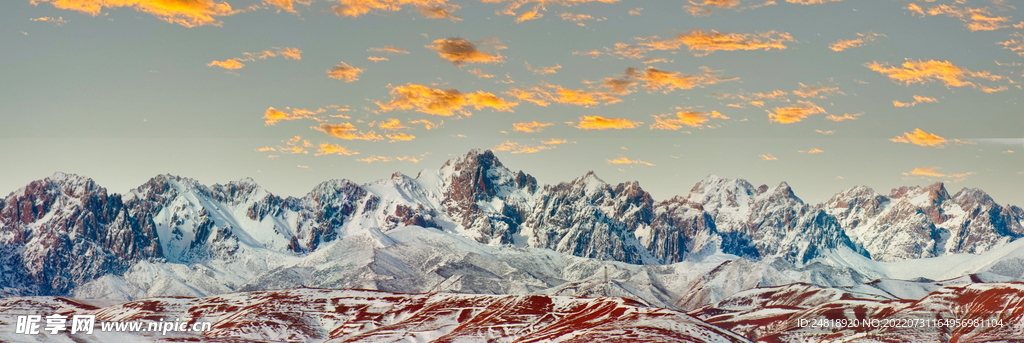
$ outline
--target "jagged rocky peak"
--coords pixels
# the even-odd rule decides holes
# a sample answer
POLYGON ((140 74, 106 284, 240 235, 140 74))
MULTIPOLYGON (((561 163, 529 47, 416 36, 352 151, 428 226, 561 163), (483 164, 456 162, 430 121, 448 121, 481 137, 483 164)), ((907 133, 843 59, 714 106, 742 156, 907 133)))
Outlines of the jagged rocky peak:
POLYGON ((791 201, 795 202, 799 204, 803 204, 803 202, 800 198, 796 196, 792 189, 787 182, 783 181, 777 186, 770 188, 763 192, 758 193, 758 200, 765 200, 770 202, 791 201))
POLYGON ((450 189, 445 190, 451 198, 460 198, 468 193, 476 195, 476 200, 483 200, 517 189, 523 189, 530 193, 537 191, 537 180, 532 176, 521 171, 516 173, 506 168, 490 150, 482 151, 475 149, 465 155, 448 160, 442 166, 439 173, 442 180, 450 189))
POLYGON ((272 195, 250 177, 246 177, 237 181, 233 181, 226 184, 216 184, 210 188, 213 198, 220 202, 227 204, 238 204, 253 201, 258 201, 272 195))
POLYGON ((888 198, 878 193, 869 187, 860 185, 852 187, 834 195, 824 203, 824 208, 848 208, 867 205, 870 206, 877 206, 889 200, 888 198))
POLYGON ((942 182, 937 182, 926 187, 914 186, 903 186, 892 190, 889 197, 895 199, 907 199, 916 205, 922 206, 931 205, 938 205, 951 197, 942 182))
POLYGON ((720 177, 716 175, 708 175, 691 189, 687 197, 688 202, 702 204, 705 210, 712 214, 716 214, 720 208, 726 208, 747 207, 752 201, 754 195, 758 194, 757 190, 748 181, 741 179, 729 179, 720 177))
MULTIPOLYGON (((67 210, 68 207, 73 208, 100 209, 103 214, 111 215, 108 211, 102 209, 108 200, 107 190, 95 183, 92 179, 80 175, 57 172, 51 176, 34 181, 10 194, 0 207, 0 224, 6 225, 18 223, 23 224, 29 224, 44 217, 48 213, 54 210, 67 210), (55 204, 62 205, 54 208, 55 204)), ((114 195, 116 206, 120 207, 120 198, 114 195)))

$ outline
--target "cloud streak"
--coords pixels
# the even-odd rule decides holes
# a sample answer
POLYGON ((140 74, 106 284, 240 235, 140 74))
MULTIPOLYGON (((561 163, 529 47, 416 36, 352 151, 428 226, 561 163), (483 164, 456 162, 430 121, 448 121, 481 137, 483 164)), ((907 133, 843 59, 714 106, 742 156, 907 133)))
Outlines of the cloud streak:
POLYGON ((798 100, 797 102, 800 106, 778 107, 774 108, 774 112, 768 110, 768 115, 770 122, 785 124, 797 123, 810 116, 816 114, 827 113, 824 109, 810 101, 798 100))
POLYGON ((461 38, 447 38, 434 40, 432 45, 426 47, 437 52, 440 57, 449 61, 454 65, 458 67, 468 63, 498 63, 503 62, 504 58, 500 54, 483 52, 478 50, 476 44, 468 40, 461 38))
POLYGON ((890 139, 892 142, 913 144, 921 146, 942 147, 949 141, 947 139, 938 135, 932 133, 928 133, 918 128, 917 128, 912 132, 904 132, 904 134, 890 139))
POLYGON ((986 92, 997 91, 1001 88, 990 87, 974 83, 978 80, 998 81, 1003 80, 1003 76, 995 75, 987 71, 976 72, 956 66, 948 61, 926 60, 917 60, 907 59, 901 66, 891 66, 887 63, 871 62, 864 65, 871 70, 883 74, 899 84, 909 85, 921 83, 940 82, 949 87, 971 87, 980 89, 986 92))
POLYGON ((965 180, 968 176, 976 174, 975 172, 958 173, 954 174, 948 174, 939 172, 940 167, 934 166, 926 167, 915 168, 908 172, 903 173, 904 176, 913 176, 937 178, 947 178, 946 182, 957 182, 965 180))
POLYGON ((684 126, 698 128, 705 127, 705 124, 713 118, 718 119, 729 119, 729 117, 723 115, 716 111, 708 112, 686 111, 678 111, 675 115, 666 114, 654 115, 654 123, 650 125, 650 129, 669 130, 677 130, 683 128, 684 126))
POLYGON ((619 165, 638 165, 655 166, 655 164, 646 161, 635 159, 630 159, 626 157, 617 157, 619 158, 605 160, 608 164, 619 165))
POLYGON ((342 80, 346 82, 354 82, 359 80, 359 76, 363 71, 363 69, 354 67, 344 62, 340 62, 340 63, 331 69, 327 71, 327 76, 335 79, 342 80))
POLYGON ((510 102, 491 93, 480 91, 473 93, 463 93, 455 89, 442 90, 416 84, 408 84, 393 87, 390 92, 392 99, 388 102, 375 102, 382 112, 398 110, 413 110, 423 113, 441 116, 469 116, 473 114, 468 108, 480 109, 487 108, 502 112, 510 112, 519 104, 515 102, 510 102))
POLYGON ((588 130, 625 129, 633 129, 639 127, 643 122, 634 121, 623 118, 607 118, 599 116, 584 116, 579 118, 579 122, 565 122, 568 124, 579 129, 588 130))
POLYGON ((166 22, 187 27, 193 27, 209 25, 219 26, 223 23, 217 18, 232 15, 239 12, 235 10, 226 2, 218 2, 211 0, 165 1, 132 0, 30 0, 30 4, 35 5, 42 3, 49 3, 56 8, 81 12, 94 16, 98 16, 104 13, 104 9, 127 7, 137 11, 150 14, 166 22))
POLYGON ((829 49, 838 52, 844 51, 852 48, 861 47, 867 45, 867 43, 875 41, 879 37, 884 37, 885 35, 875 33, 871 32, 867 32, 863 33, 856 33, 859 38, 847 40, 839 40, 833 43, 829 47, 829 49))

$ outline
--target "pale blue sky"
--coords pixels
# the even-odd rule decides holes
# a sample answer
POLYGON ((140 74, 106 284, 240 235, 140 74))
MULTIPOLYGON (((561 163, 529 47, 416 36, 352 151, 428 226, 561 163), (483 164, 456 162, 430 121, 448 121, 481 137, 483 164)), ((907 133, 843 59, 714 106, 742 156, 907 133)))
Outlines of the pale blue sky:
MULTIPOLYGON (((218 18, 223 24, 188 27, 164 21, 136 8, 104 8, 98 16, 20 0, 0 4, 0 134, 1 194, 58 171, 87 175, 120 194, 162 172, 188 176, 212 185, 251 176, 275 194, 300 196, 321 181, 338 177, 366 183, 400 171, 414 176, 420 169, 436 169, 450 157, 511 142, 535 146, 553 138, 570 141, 536 153, 495 152, 508 167, 526 171, 546 183, 566 182, 591 170, 610 183, 637 180, 659 200, 685 193, 707 173, 773 185, 786 180, 803 199, 817 203, 848 187, 865 184, 885 194, 893 187, 948 181, 951 193, 965 186, 985 189, 1000 203, 1024 205, 1024 121, 1020 105, 1024 56, 997 44, 1023 33, 1024 11, 990 0, 973 0, 956 8, 982 10, 990 16, 1008 18, 998 30, 971 31, 961 19, 945 15, 917 17, 906 6, 916 3, 926 9, 942 3, 849 0, 808 6, 785 3, 745 10, 715 9, 710 16, 691 16, 679 2, 586 3, 570 7, 549 3, 542 18, 516 24, 515 17, 495 14, 506 5, 452 0, 462 21, 425 18, 412 7, 351 18, 330 13, 335 1, 314 1, 310 6, 296 5, 298 15, 261 8, 218 18), (572 52, 598 50, 656 35, 664 39, 696 29, 743 34, 772 31, 789 33, 794 39, 784 50, 718 51, 699 57, 686 50, 647 52, 671 61, 649 65, 665 71, 698 74, 703 66, 740 80, 663 93, 638 89, 614 104, 592 107, 553 103, 544 108, 521 100, 511 113, 469 108, 471 117, 443 117, 412 110, 381 112, 375 102, 390 102, 389 86, 416 84, 468 93, 484 90, 512 102, 510 87, 525 89, 547 83, 575 90, 598 86, 583 83, 621 75, 627 67, 645 68, 641 61, 608 54, 593 58, 572 52), (417 139, 403 142, 342 140, 312 129, 316 120, 292 120, 266 126, 262 117, 268 107, 315 109, 330 105, 350 106, 349 119, 322 117, 329 124, 351 123, 363 131, 386 132, 367 123, 399 118, 417 139), (999 80, 963 77, 979 86, 950 87, 936 79, 905 85, 865 66, 873 61, 898 67, 906 60, 947 61, 959 68, 1001 76, 999 80), (458 68, 425 46, 451 36, 479 42, 494 36, 505 46, 502 63, 471 63, 458 68), (711 95, 797 90, 800 85, 836 87, 842 94, 804 99, 788 93, 789 101, 737 108, 711 95), (709 119, 712 127, 653 130, 653 115, 676 113, 679 106, 702 112, 717 111, 731 119, 709 119), (811 101, 833 115, 864 113, 855 120, 833 122, 822 112, 788 125, 769 121, 767 110, 795 105, 797 100, 811 101), (276 57, 244 63, 246 67, 231 72, 207 64, 277 47, 302 49, 301 61, 276 57), (567 125, 585 115, 643 122, 634 129, 583 130, 567 125), (939 147, 892 142, 892 138, 918 128, 949 140, 939 147), (280 147, 293 135, 313 143, 307 155, 255 151, 261 147, 280 147), (341 61, 364 70, 355 83, 328 78, 325 72, 341 61), (862 46, 835 53, 828 45, 868 32, 886 35, 862 46), (314 156, 320 143, 337 144, 360 154, 314 156), (554 123, 538 133, 513 132, 512 123, 533 121, 554 123), (560 19, 562 12, 600 17, 582 26, 560 19), (420 161, 359 162, 371 156, 414 156, 420 161), (915 94, 939 101, 898 109, 892 101, 911 102, 915 94), (537 75, 524 68, 525 61, 536 67, 561 65, 555 74, 537 75), (427 131, 409 120, 444 121, 443 127, 427 131), (385 46, 401 47, 410 54, 384 54, 367 50, 385 46), (612 164, 607 161, 623 157, 652 164, 612 164), (903 175, 919 168, 947 176, 903 175), (468 72, 477 68, 496 77, 484 80, 468 72), (63 18, 63 25, 30 19, 43 17, 63 18), (980 138, 1011 138, 1008 144, 991 143, 980 138), (1006 87, 1005 91, 987 94, 980 87, 1006 87), (368 56, 389 57, 389 61, 370 62, 368 56), (627 13, 642 6, 639 17, 627 13), (807 154, 814 147, 824 152, 807 154)), ((254 1, 227 1, 234 8, 247 8, 254 1)), ((75 0, 81 3, 104 3, 99 0, 75 0)))

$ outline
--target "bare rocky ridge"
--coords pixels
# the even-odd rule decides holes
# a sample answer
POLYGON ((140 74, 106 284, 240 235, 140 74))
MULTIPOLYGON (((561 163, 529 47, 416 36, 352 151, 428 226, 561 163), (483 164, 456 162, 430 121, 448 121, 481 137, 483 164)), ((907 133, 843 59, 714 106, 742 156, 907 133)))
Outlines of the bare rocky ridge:
MULTIPOLYGON (((820 206, 805 204, 784 181, 775 187, 755 187, 743 180, 709 176, 695 185, 689 194, 657 202, 635 181, 611 186, 592 173, 554 185, 541 185, 531 175, 507 169, 491 151, 474 151, 446 162, 439 170, 424 170, 414 178, 397 172, 389 178, 360 186, 347 180, 326 180, 302 198, 274 196, 250 179, 207 187, 191 179, 163 174, 124 195, 111 194, 85 177, 58 173, 12 193, 0 204, 0 249, 8 253, 1 260, 4 294, 67 294, 77 286, 104 275, 119 275, 140 262, 191 264, 233 260, 240 251, 261 251, 271 259, 310 254, 354 231, 373 229, 385 237, 390 230, 411 225, 430 228, 488 245, 543 248, 570 255, 635 264, 665 264, 700 259, 721 252, 755 261, 778 260, 798 268, 835 249, 847 249, 883 262, 964 253, 978 254, 1002 246, 1024 235, 1024 209, 1000 206, 978 189, 965 189, 950 197, 943 185, 898 188, 888 197, 863 186, 844 191, 820 206)), ((255 273, 267 266, 251 265, 255 273)))

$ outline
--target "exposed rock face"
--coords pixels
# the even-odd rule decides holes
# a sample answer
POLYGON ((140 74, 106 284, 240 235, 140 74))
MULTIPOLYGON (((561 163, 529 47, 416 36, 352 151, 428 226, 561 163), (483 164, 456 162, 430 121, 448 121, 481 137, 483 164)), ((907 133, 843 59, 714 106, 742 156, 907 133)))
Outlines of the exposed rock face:
POLYGON ((959 253, 978 254, 1024 236, 1019 207, 1013 206, 1004 207, 997 204, 982 190, 965 188, 950 197, 943 183, 936 183, 926 187, 901 187, 893 190, 889 196, 883 196, 866 187, 860 186, 839 193, 823 204, 822 208, 836 218, 854 242, 860 244, 876 259, 882 261, 898 261, 908 259, 933 257, 959 253))
POLYGON ((58 173, 50 177, 33 182, 8 196, 0 209, 0 246, 4 250, 4 276, 0 282, 1 287, 31 286, 29 293, 60 294, 80 283, 108 273, 121 273, 139 259, 161 256, 161 248, 152 230, 139 224, 131 215, 118 195, 108 195, 106 190, 89 179, 74 175, 58 173))
MULTIPOLYGON (((578 298, 555 296, 523 296, 434 293, 430 294, 404 294, 363 290, 298 289, 236 293, 202 298, 158 298, 129 302, 101 308, 65 298, 16 298, 0 299, 0 313, 15 310, 34 313, 94 314, 97 321, 160 321, 211 322, 210 329, 202 333, 174 332, 163 333, 161 338, 170 341, 216 340, 220 341, 383 342, 413 341, 422 342, 579 342, 612 341, 647 342, 749 342, 743 338, 674 310, 648 307, 631 300, 619 298, 578 298)), ((116 340, 97 329, 93 335, 62 333, 63 338, 80 342, 96 342, 124 340, 126 335, 141 340, 146 337, 140 332, 123 333, 116 340)), ((0 333, 0 339, 18 339, 11 327, 0 333)), ((0 326, 14 326, 15 319, 0 315, 0 326)))
POLYGON ((354 230, 375 229, 382 233, 408 225, 432 228, 489 245, 545 248, 577 256, 639 264, 668 264, 724 252, 756 261, 774 257, 801 266, 832 249, 845 248, 884 262, 961 253, 981 253, 1024 236, 1024 209, 1000 206, 978 189, 965 189, 950 197, 941 183, 926 187, 902 187, 885 197, 863 186, 840 193, 822 205, 806 205, 785 182, 773 187, 756 187, 743 180, 707 176, 687 194, 656 202, 636 181, 610 185, 591 172, 568 182, 545 186, 528 174, 507 169, 492 152, 475 150, 447 162, 438 170, 424 170, 414 178, 397 172, 387 179, 361 185, 345 180, 326 180, 302 198, 274 196, 249 178, 223 185, 204 186, 194 179, 162 174, 123 195, 110 194, 85 177, 61 174, 29 184, 0 202, 0 251, 11 252, 0 260, 5 275, 18 275, 0 286, 16 293, 63 294, 76 285, 108 273, 118 275, 136 262, 150 259, 186 265, 205 261, 228 260, 245 249, 262 249, 287 256, 308 254, 354 230))
POLYGON ((1024 340, 1024 293, 1024 283, 990 283, 938 288, 919 300, 888 300, 875 298, 869 295, 798 284, 752 290, 739 293, 714 305, 690 312, 694 316, 720 327, 740 334, 751 340, 767 342, 815 342, 819 341, 842 342, 952 342, 1019 341, 1024 340), (843 323, 846 325, 821 325, 843 323))

